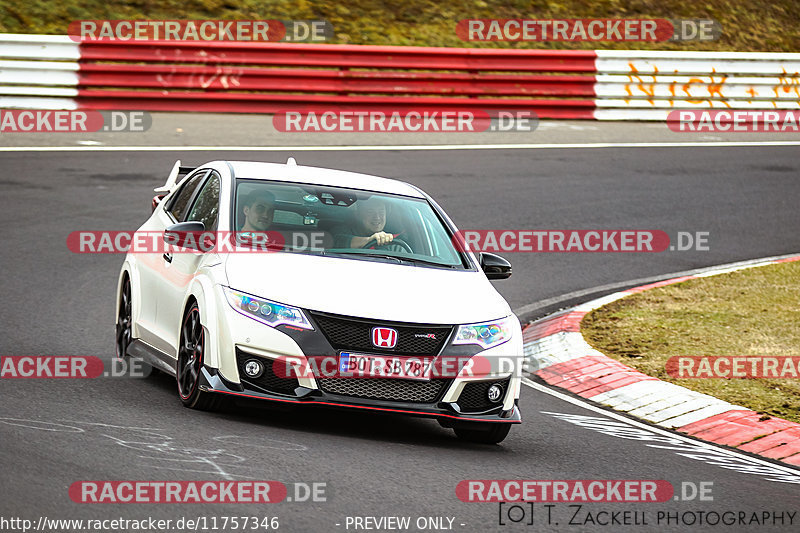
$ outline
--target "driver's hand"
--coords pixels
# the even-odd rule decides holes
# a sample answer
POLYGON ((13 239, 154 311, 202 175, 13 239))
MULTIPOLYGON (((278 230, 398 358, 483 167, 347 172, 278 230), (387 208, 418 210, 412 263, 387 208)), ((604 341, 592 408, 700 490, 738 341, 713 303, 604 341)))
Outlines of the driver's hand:
POLYGON ((389 243, 393 241, 394 237, 392 234, 381 231, 377 232, 370 236, 370 239, 374 239, 376 241, 377 245, 381 246, 389 243))

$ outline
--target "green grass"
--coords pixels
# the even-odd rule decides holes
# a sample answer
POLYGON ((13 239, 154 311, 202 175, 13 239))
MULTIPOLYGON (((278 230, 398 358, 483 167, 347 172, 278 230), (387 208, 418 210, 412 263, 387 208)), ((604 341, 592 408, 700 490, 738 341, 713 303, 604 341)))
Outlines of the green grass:
POLYGON ((332 23, 336 35, 334 43, 418 46, 544 48, 717 50, 791 52, 800 51, 800 11, 795 0, 756 0, 749 2, 734 0, 710 0, 702 3, 676 0, 475 0, 468 2, 453 0, 361 0, 357 2, 290 0, 50 0, 0 0, 0 32, 64 34, 72 20, 88 19, 326 19, 332 23), (721 23, 723 30, 721 40, 709 43, 467 43, 457 37, 454 30, 458 20, 469 18, 713 18, 721 23))
POLYGON ((696 391, 708 394, 729 402, 747 407, 762 414, 800 422, 800 379, 673 379, 665 373, 665 362, 673 356, 800 356, 800 261, 756 268, 706 278, 702 278, 648 291, 619 300, 590 313, 583 319, 581 332, 592 346, 604 353, 642 372, 696 391))

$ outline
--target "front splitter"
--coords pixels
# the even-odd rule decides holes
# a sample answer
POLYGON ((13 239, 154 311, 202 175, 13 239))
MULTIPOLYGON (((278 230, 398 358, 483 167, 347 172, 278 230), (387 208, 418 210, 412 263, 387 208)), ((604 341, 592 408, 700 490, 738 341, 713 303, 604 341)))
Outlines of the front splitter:
POLYGON ((418 404, 411 406, 407 403, 366 399, 336 395, 319 390, 299 387, 293 397, 247 390, 239 384, 231 382, 222 377, 215 368, 202 367, 200 387, 203 392, 224 394, 229 396, 298 405, 314 405, 340 409, 357 409, 439 419, 449 422, 461 421, 517 424, 522 422, 520 411, 516 403, 510 411, 499 411, 483 414, 459 414, 450 403, 444 402, 429 404, 418 404))

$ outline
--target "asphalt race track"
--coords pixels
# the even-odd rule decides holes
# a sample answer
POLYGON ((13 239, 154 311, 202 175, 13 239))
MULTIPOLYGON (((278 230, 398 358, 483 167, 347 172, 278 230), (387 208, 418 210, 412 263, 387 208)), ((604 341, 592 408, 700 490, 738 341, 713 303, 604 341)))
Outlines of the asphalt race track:
MULTIPOLYGON (((730 456, 764 467, 764 472, 745 473, 652 441, 599 432, 602 421, 628 424, 536 388, 524 387, 520 403, 524 420, 499 447, 464 444, 433 421, 327 410, 278 411, 250 405, 236 412, 202 413, 181 407, 173 380, 163 375, 145 379, 44 380, 0 379, 0 494, 0 515, 27 518, 170 518, 206 516, 278 516, 283 531, 346 531, 346 517, 367 516, 451 517, 455 531, 680 531, 691 525, 681 519, 657 521, 657 513, 714 512, 783 513, 784 524, 750 525, 755 531, 795 529, 800 520, 800 471, 736 452, 730 456), (500 524, 503 514, 497 503, 463 503, 456 498, 455 487, 463 479, 665 479, 679 490, 682 482, 713 482, 712 500, 637 504, 554 504, 549 525, 545 507, 535 504, 532 527, 525 522, 500 524), (66 489, 78 480, 167 480, 248 479, 327 483, 326 502, 287 502, 271 505, 84 505, 71 502, 66 489), (594 525, 586 516, 601 511, 630 511, 631 526, 594 525), (579 426, 553 413, 600 418, 593 428, 579 426)), ((134 230, 148 216, 153 187, 161 185, 175 158, 194 165, 217 158, 281 161, 294 154, 300 163, 359 171, 407 180, 432 194, 462 229, 660 229, 674 237, 678 231, 709 232, 709 251, 669 251, 655 254, 605 253, 508 254, 515 275, 495 285, 515 309, 583 289, 722 263, 800 251, 800 168, 798 147, 616 148, 451 151, 247 152, 10 152, 1 154, 0 207, 3 235, 0 319, 0 355, 95 355, 109 360, 113 355, 114 290, 122 255, 75 255, 66 248, 67 233, 78 230, 134 230)), ((695 524, 693 530, 740 531, 746 526, 695 524)))

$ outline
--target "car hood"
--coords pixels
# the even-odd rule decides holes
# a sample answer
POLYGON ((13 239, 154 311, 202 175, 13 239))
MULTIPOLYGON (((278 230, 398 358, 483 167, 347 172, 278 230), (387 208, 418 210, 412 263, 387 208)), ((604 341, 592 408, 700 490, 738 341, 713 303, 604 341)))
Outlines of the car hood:
POLYGON ((497 292, 481 271, 461 271, 394 264, 374 261, 284 253, 266 254, 230 254, 226 260, 226 272, 230 287, 278 302, 312 310, 379 320, 439 324, 464 324, 496 319, 510 315, 511 311, 507 303, 497 292))

